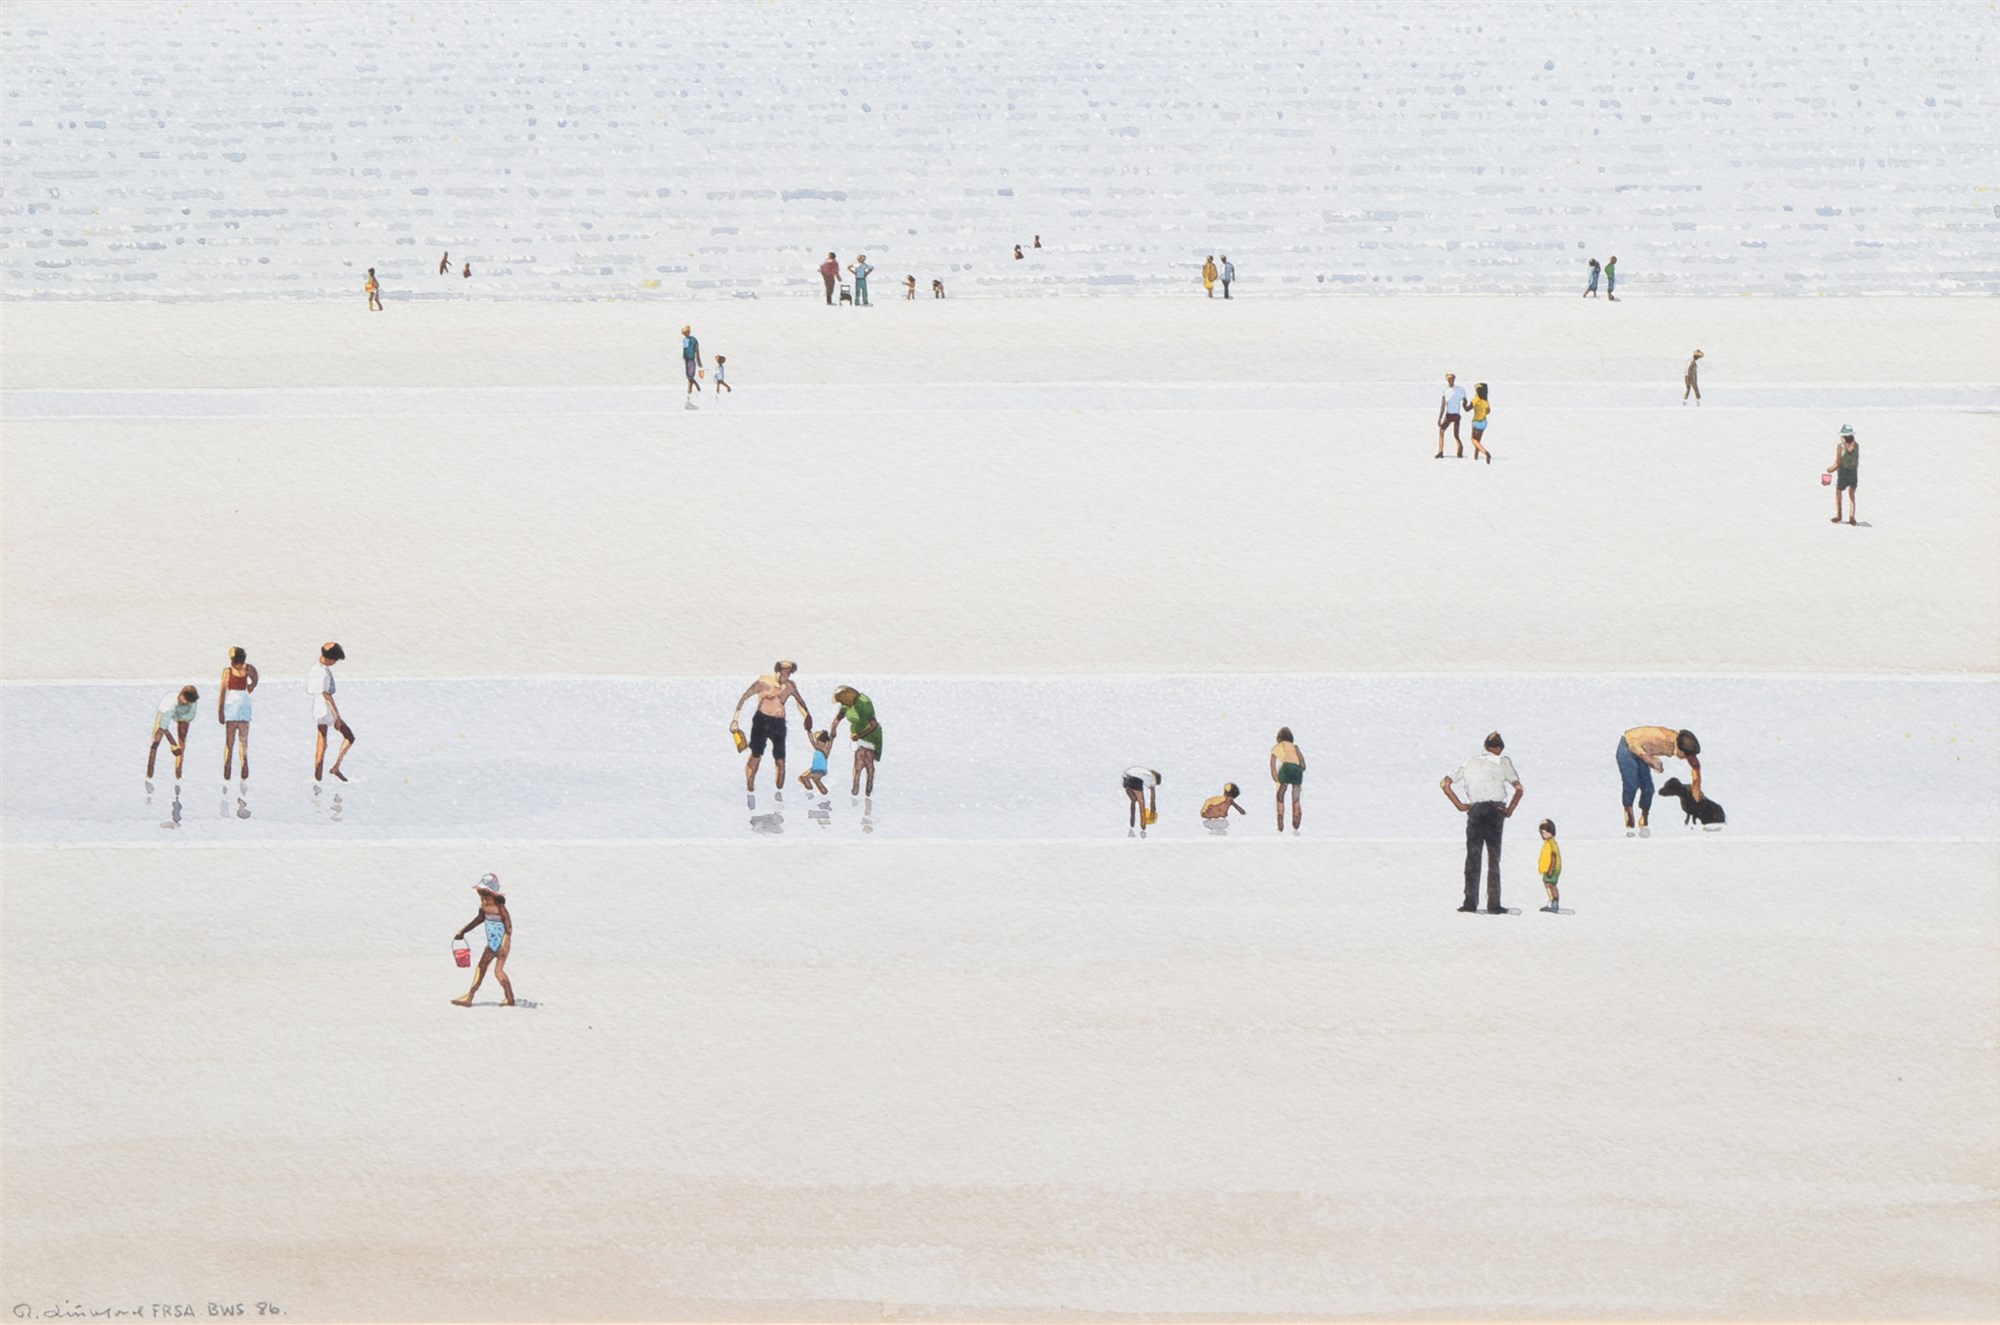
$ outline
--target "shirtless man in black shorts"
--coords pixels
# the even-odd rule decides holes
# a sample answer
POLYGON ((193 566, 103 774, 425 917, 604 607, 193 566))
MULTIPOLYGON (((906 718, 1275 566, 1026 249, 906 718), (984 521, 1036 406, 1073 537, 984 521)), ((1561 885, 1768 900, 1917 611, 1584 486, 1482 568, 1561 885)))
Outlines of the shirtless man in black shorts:
POLYGON ((746 765, 746 791, 754 792, 755 780, 767 743, 771 748, 775 765, 775 789, 781 793, 785 785, 786 731, 786 704, 793 701, 797 702, 806 730, 810 732, 812 724, 807 704, 792 679, 797 667, 796 662, 781 660, 774 664, 773 673, 761 676, 744 691, 733 711, 730 728, 733 733, 741 730, 737 720, 744 703, 755 696, 758 702, 749 737, 749 754, 746 765))

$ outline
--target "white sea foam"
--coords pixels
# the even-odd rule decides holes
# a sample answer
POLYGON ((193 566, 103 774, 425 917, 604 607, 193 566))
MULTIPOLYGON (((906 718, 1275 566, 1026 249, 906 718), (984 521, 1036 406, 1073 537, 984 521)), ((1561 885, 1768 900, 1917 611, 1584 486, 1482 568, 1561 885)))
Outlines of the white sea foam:
POLYGON ((880 292, 905 272, 981 295, 1187 291, 1205 254, 1233 256, 1246 291, 1537 291, 1580 289, 1586 257, 1619 254, 1622 285, 1698 293, 2000 292, 2000 148, 1992 15, 1985 4, 1277 5, 501 5, 91 4, 26 0, 0 16, 7 90, 0 142, 0 294, 10 298, 234 298, 351 294, 374 266, 391 298, 819 294, 814 265, 828 249, 869 252, 880 292), (474 265, 474 281, 436 273, 442 249, 474 265), (1047 247, 1016 263, 1011 248, 1039 233, 1047 247))

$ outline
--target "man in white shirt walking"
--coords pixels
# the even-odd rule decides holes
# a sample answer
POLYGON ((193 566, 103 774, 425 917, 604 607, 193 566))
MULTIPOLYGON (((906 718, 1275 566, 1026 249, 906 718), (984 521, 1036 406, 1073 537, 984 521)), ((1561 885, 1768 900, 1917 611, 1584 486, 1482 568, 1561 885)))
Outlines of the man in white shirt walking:
POLYGON ((1444 458, 1444 438, 1447 428, 1451 431, 1458 447, 1457 454, 1460 459, 1464 456, 1463 441, 1459 431, 1461 417, 1468 407, 1466 390, 1455 385, 1455 374, 1447 373, 1445 377, 1446 389, 1441 399, 1438 417, 1438 449, 1434 458, 1444 458))
POLYGON ((1440 781, 1445 795, 1460 812, 1467 814, 1464 902, 1459 911, 1477 912, 1479 864, 1483 845, 1486 854, 1487 912, 1497 914, 1506 912, 1501 899, 1500 859, 1504 821, 1513 814, 1525 791, 1512 764, 1504 754, 1504 743, 1497 730, 1486 737, 1483 754, 1474 756, 1440 781), (1465 789, 1462 800, 1454 784, 1465 789), (1507 799, 1507 787, 1512 786, 1512 800, 1507 799))

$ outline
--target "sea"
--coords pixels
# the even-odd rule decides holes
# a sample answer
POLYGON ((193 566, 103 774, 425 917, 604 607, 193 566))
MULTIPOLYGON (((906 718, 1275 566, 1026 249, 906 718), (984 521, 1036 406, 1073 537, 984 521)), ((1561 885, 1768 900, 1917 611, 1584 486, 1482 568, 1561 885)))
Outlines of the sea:
POLYGON ((215 300, 353 297, 373 267, 388 299, 821 298, 819 263, 868 257, 878 294, 909 275, 959 296, 1189 295, 1207 258, 1233 263, 1238 296, 1418 293, 1577 295, 1590 259, 1616 259, 1620 290, 1687 295, 2000 294, 2000 12, 1984 0, 1713 3, 897 2, 766 0, 599 4, 11 0, 0 12, 0 299, 215 300))

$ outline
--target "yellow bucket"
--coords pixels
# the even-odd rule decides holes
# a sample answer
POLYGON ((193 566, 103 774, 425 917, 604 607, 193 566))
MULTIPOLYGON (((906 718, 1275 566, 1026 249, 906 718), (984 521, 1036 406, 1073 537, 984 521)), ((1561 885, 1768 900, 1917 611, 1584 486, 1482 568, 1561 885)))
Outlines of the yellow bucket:
POLYGON ((738 752, 744 751, 747 747, 747 739, 740 729, 732 729, 731 733, 735 747, 738 752))
POLYGON ((1143 819, 1145 824, 1149 826, 1154 825, 1157 821, 1157 810, 1153 809, 1148 809, 1143 812, 1143 819))

